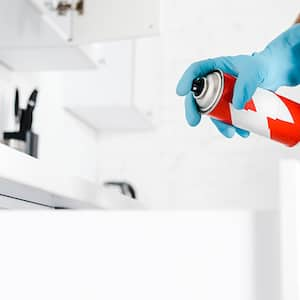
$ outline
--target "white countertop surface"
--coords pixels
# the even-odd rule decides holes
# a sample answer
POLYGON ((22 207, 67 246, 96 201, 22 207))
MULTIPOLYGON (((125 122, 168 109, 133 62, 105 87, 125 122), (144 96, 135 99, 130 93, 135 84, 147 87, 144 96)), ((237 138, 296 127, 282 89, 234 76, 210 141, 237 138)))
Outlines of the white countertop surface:
MULTIPOLYGON (((31 208, 33 204, 37 204, 42 208, 96 209, 122 210, 127 209, 144 209, 146 208, 141 200, 135 200, 122 196, 118 191, 105 188, 99 183, 89 181, 82 178, 68 175, 64 169, 58 169, 58 165, 52 165, 41 160, 33 158, 27 155, 0 143, 0 208, 31 208)), ((269 206, 269 200, 264 203, 257 203, 253 201, 245 203, 225 202, 221 199, 217 199, 214 203, 205 204, 205 198, 202 210, 218 209, 216 210, 239 209, 253 211, 269 211, 278 209, 276 202, 269 206)))
POLYGON ((18 200, 29 203, 35 203, 45 207, 82 209, 102 208, 107 209, 141 208, 138 202, 116 194, 108 192, 103 193, 102 188, 95 183, 77 177, 64 174, 64 170, 59 170, 55 167, 1 144, 0 145, 0 196, 5 196, 8 202, 10 197, 13 201, 18 200))

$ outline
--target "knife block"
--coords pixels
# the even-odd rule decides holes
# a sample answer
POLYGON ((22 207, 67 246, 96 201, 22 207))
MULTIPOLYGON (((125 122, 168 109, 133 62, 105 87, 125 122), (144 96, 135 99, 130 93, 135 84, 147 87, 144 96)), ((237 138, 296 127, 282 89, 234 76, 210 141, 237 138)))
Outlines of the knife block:
POLYGON ((27 131, 23 132, 5 132, 4 135, 4 143, 9 146, 17 150, 25 153, 33 157, 38 158, 38 146, 39 136, 32 131, 27 131))

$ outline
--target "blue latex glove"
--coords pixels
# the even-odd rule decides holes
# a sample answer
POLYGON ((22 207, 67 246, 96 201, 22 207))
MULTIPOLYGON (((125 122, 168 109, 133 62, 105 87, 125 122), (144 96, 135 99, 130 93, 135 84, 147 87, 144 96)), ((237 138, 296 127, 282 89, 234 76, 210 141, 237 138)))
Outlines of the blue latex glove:
MULTIPOLYGON (((273 40, 263 51, 252 55, 242 55, 230 57, 219 57, 214 59, 210 59, 194 63, 186 70, 179 82, 177 88, 177 94, 180 96, 186 96, 185 102, 186 118, 190 126, 197 126, 202 118, 197 109, 196 103, 191 92, 192 83, 195 78, 206 75, 216 69, 220 69, 227 73, 237 77, 237 79, 234 90, 233 100, 233 104, 236 109, 242 109, 247 101, 251 99, 257 87, 275 91, 281 86, 294 86, 300 84, 300 24, 296 24, 273 40)), ((230 139, 236 133, 243 137, 248 137, 249 132, 226 124, 214 119, 211 119, 221 133, 230 139)))

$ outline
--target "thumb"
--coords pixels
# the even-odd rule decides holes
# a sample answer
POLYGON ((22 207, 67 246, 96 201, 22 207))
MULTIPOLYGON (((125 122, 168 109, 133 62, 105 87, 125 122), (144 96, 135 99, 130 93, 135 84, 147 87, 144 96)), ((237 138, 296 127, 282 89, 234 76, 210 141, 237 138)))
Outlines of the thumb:
POLYGON ((243 73, 240 73, 237 79, 235 84, 232 102, 234 107, 239 110, 244 108, 245 105, 252 97, 261 81, 257 75, 250 76, 250 74, 246 72, 241 72, 243 73))

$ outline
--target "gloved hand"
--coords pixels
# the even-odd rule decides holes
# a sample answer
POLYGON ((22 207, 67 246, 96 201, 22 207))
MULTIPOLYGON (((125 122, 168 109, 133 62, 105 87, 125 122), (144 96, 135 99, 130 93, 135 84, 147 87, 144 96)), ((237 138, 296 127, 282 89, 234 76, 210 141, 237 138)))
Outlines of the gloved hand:
MULTIPOLYGON (((281 86, 294 86, 300 84, 300 24, 296 24, 273 40, 263 51, 252 55, 242 55, 230 57, 221 57, 202 61, 194 63, 186 70, 179 82, 177 88, 177 94, 180 96, 186 96, 185 102, 186 118, 190 126, 195 126, 199 124, 201 116, 197 109, 197 105, 191 92, 192 83, 195 78, 204 76, 216 69, 220 69, 227 73, 237 77, 237 80, 234 89, 233 100, 233 104, 236 109, 242 109, 247 101, 251 99, 257 87, 259 87, 273 91, 277 90, 281 86)), ((232 137, 236 133, 243 137, 247 137, 250 132, 226 124, 214 119, 211 119, 221 133, 228 138, 232 137)))

